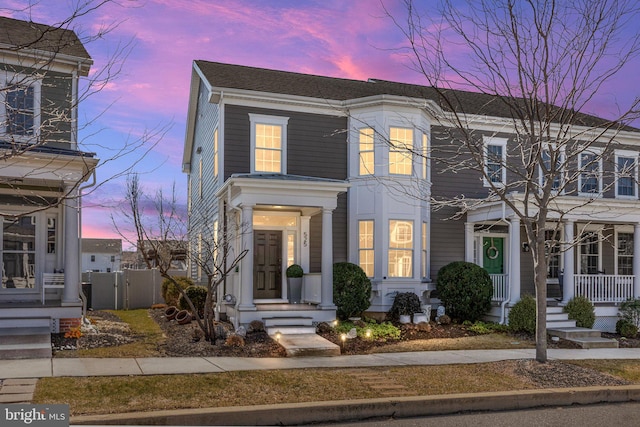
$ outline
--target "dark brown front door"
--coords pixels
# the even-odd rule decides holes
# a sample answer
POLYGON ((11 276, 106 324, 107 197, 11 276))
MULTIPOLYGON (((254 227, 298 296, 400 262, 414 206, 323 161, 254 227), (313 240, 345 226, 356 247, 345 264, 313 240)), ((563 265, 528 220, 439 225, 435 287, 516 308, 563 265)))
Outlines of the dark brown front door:
POLYGON ((282 294, 282 273, 281 269, 282 261, 282 231, 272 231, 256 230, 254 233, 254 299, 269 299, 280 298, 282 294))

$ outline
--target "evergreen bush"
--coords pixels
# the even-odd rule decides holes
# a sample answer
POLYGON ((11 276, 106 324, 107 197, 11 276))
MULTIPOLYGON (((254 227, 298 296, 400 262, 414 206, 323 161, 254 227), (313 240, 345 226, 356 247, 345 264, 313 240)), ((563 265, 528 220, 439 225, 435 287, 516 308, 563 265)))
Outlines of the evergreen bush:
POLYGON ((407 292, 405 293, 397 293, 391 308, 387 314, 388 319, 395 321, 398 321, 400 315, 411 315, 421 312, 421 306, 419 297, 414 292, 407 292))
POLYGON ((478 320, 490 310, 493 291, 492 281, 486 270, 473 263, 458 261, 446 265, 439 270, 437 280, 436 289, 448 315, 461 321, 468 320, 472 322, 478 320))
POLYGON ((627 338, 635 338, 638 332, 638 327, 631 323, 625 319, 619 319, 616 324, 616 333, 627 338))
MULTIPOLYGON (((162 297, 167 305, 172 306, 178 306, 178 300, 181 294, 174 283, 170 279, 165 278, 162 283, 161 288, 162 297)), ((194 285, 193 281, 190 278, 182 276, 173 276, 172 279, 175 280, 182 289, 185 289, 190 286, 194 285)))
MULTIPOLYGON (((207 295, 208 292, 206 288, 202 286, 197 286, 193 285, 186 288, 185 291, 186 294, 193 304, 197 311, 199 317, 204 317, 204 308, 207 295)), ((178 301, 179 308, 183 310, 187 310, 192 311, 188 303, 181 294, 178 301)))
POLYGON ((640 328, 640 299, 629 299, 621 303, 619 310, 619 314, 622 319, 626 320, 638 328, 640 328))
POLYGON ((523 332, 531 334, 535 334, 536 326, 536 302, 534 297, 530 295, 525 295, 509 310, 508 320, 510 329, 514 332, 523 332))
POLYGON ((334 303, 337 307, 337 317, 343 320, 360 315, 370 306, 371 289, 371 283, 365 272, 356 264, 346 262, 334 263, 333 270, 333 291, 334 303))
POLYGON ((592 303, 584 296, 580 295, 571 299, 563 309, 564 312, 568 314, 569 319, 575 320, 577 327, 592 329, 595 322, 595 309, 592 303))

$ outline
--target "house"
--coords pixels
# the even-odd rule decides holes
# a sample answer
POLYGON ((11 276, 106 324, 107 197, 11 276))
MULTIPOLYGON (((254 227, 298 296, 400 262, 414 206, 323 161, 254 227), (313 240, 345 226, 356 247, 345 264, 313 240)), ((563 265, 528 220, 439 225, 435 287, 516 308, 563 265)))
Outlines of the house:
MULTIPOLYGON (((373 290, 371 312, 386 313, 398 292, 415 292, 426 306, 438 301, 431 298, 438 269, 452 261, 468 260, 488 269, 494 284, 494 308, 489 316, 504 321, 506 310, 525 293, 533 294, 533 263, 519 218, 508 205, 491 197, 491 188, 478 171, 456 171, 441 157, 452 145, 451 129, 442 118, 448 114, 434 88, 374 79, 357 81, 196 60, 193 65, 182 168, 189 178, 190 251, 202 251, 204 241, 222 235, 231 240, 230 255, 249 250, 236 272, 230 273, 219 296, 220 310, 238 324, 278 317, 297 317, 325 321, 336 317, 332 296, 332 263, 343 261, 359 264, 372 280, 373 290), (295 262, 304 269, 303 304, 288 304, 284 270, 295 262), (476 202, 463 213, 452 207, 437 208, 430 202, 462 195, 476 202)), ((640 295, 640 251, 640 207, 637 184, 640 131, 629 127, 617 133, 611 162, 600 161, 592 168, 588 150, 578 156, 582 172, 578 183, 556 200, 570 209, 560 220, 563 239, 548 237, 551 247, 548 287, 565 304, 573 295, 584 294, 596 303, 599 328, 610 330, 615 322, 618 302, 640 295), (561 246, 558 241, 573 241, 578 236, 581 244, 561 246), (619 162, 626 164, 624 176, 616 172, 619 162)), ((495 96, 452 90, 473 125, 485 157, 484 166, 495 185, 513 178, 504 163, 515 138, 512 117, 495 96)), ((602 126, 607 121, 583 114, 584 124, 575 127, 602 126)), ((523 203, 523 193, 511 193, 512 207, 523 203)), ((203 280, 200 269, 192 264, 190 273, 195 280, 203 280)))
POLYGON ((4 17, 0 17, 0 144, 3 160, 0 170, 0 216, 2 220, 2 284, 0 288, 0 332, 21 324, 39 325, 55 332, 79 325, 82 312, 80 292, 80 246, 79 231, 82 185, 91 178, 98 161, 93 154, 79 151, 77 131, 79 78, 87 76, 93 61, 73 31, 4 17))
POLYGON ((122 239, 111 239, 83 238, 81 244, 82 248, 81 263, 81 272, 113 272, 121 270, 122 252, 122 239))

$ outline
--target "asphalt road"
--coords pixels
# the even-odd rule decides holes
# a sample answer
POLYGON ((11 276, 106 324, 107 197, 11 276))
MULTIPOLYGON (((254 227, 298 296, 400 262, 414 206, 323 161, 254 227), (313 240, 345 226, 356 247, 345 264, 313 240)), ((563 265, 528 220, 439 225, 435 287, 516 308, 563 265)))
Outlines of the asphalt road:
POLYGON ((571 427, 575 426, 586 427, 616 426, 615 427, 640 426, 640 402, 626 402, 628 403, 591 405, 535 409, 515 411, 480 413, 474 413, 420 418, 372 420, 350 423, 327 424, 327 426, 349 426, 358 427, 362 426, 385 427, 413 427, 424 426, 447 427, 469 426, 478 427, 535 427, 552 426, 571 427))

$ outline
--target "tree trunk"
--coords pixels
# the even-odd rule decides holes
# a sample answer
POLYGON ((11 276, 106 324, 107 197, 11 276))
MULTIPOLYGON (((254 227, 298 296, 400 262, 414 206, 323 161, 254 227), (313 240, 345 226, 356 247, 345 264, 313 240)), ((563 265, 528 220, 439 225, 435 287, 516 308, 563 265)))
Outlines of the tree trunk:
POLYGON ((541 238, 539 235, 536 245, 537 256, 534 256, 534 275, 536 294, 536 360, 541 363, 547 363, 547 332, 546 328, 547 290, 546 279, 547 275, 545 258, 544 235, 544 231, 541 238))

